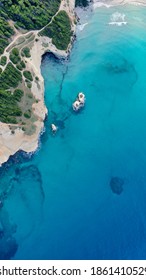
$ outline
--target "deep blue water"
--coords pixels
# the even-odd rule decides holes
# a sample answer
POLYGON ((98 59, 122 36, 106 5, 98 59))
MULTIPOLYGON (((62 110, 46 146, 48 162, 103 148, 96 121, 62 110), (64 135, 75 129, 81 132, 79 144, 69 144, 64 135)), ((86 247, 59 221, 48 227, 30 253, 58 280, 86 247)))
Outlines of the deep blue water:
POLYGON ((88 23, 83 30, 79 32, 71 54, 68 61, 59 61, 52 56, 45 56, 42 62, 42 71, 45 81, 45 101, 49 111, 48 117, 45 123, 46 130, 41 138, 39 151, 29 158, 23 154, 19 153, 0 169, 1 198, 3 205, 0 210, 0 258, 27 259, 146 259, 146 78, 146 8, 142 7, 126 6, 107 9, 103 8, 98 9, 88 17, 88 23), (83 91, 86 95, 86 104, 84 109, 78 114, 73 113, 71 105, 79 91, 83 91), (109 25, 111 15, 117 11, 125 14, 125 19, 129 24, 120 26, 114 25, 109 25), (55 137, 51 134, 50 126, 52 122, 58 125, 59 129, 55 137))

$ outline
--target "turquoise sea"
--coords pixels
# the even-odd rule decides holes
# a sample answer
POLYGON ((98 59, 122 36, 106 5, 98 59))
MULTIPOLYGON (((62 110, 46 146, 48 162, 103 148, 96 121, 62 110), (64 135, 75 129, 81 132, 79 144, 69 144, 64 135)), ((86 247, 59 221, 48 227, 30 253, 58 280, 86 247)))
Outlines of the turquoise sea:
POLYGON ((2 202, 0 206, 0 259, 140 259, 146 259, 146 8, 139 6, 116 6, 108 9, 104 7, 99 8, 87 16, 87 24, 79 31, 69 59, 65 61, 59 61, 52 55, 45 55, 42 61, 42 72, 45 82, 45 101, 49 112, 45 124, 45 132, 40 138, 40 148, 33 156, 28 156, 23 153, 18 153, 0 168, 0 198, 2 202), (71 106, 79 91, 83 91, 86 96, 86 105, 80 113, 74 113, 71 106), (50 125, 53 121, 59 128, 57 133, 54 137, 50 130, 50 125), (108 23, 123 20, 128 23, 120 25, 108 23))

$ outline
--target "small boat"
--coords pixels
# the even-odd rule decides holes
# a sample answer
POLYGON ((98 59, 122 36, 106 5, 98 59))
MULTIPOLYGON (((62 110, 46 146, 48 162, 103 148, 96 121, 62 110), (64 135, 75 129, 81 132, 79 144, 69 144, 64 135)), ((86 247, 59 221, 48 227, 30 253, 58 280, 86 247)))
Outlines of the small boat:
POLYGON ((80 92, 77 97, 75 101, 73 102, 72 107, 74 111, 79 111, 83 106, 84 108, 85 102, 85 94, 81 92, 80 92))
POLYGON ((51 124, 51 129, 53 133, 56 133, 58 129, 57 125, 56 127, 55 124, 51 124))

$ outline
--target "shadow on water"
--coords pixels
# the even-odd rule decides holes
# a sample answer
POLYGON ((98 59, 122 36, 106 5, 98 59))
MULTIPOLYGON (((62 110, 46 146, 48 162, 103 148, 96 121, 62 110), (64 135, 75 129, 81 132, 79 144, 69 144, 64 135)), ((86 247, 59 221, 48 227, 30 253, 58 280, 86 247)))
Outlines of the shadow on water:
POLYGON ((41 174, 37 166, 31 163, 34 155, 29 156, 23 152, 19 152, 12 157, 10 157, 9 161, 3 165, 0 169, 0 260, 10 259, 14 256, 18 248, 17 238, 23 240, 33 233, 38 228, 41 221, 43 217, 43 205, 45 197, 43 189, 43 185, 42 178, 41 174), (17 206, 18 211, 15 210, 17 206))
POLYGON ((138 79, 138 74, 135 68, 134 64, 130 63, 126 58, 122 56, 118 56, 118 58, 115 54, 114 59, 112 57, 112 59, 110 58, 108 62, 102 66, 107 72, 108 74, 113 76, 114 79, 115 77, 115 75, 120 75, 121 79, 121 83, 123 81, 126 76, 123 75, 128 75, 129 78, 130 76, 129 83, 129 87, 133 87, 136 83, 138 79))

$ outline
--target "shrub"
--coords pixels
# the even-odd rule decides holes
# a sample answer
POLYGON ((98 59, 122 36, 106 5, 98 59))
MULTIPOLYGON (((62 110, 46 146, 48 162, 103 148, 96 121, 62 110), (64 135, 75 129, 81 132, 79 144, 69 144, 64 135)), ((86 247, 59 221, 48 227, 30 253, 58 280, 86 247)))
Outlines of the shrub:
POLYGON ((18 56, 19 54, 19 49, 17 48, 13 48, 12 50, 12 54, 18 56))
POLYGON ((31 111, 29 110, 24 113, 24 117, 28 119, 31 118, 31 111))
POLYGON ((25 61, 21 61, 20 63, 23 68, 27 67, 26 66, 24 62, 25 61))
POLYGON ((4 39, 5 38, 0 38, 0 55, 3 54, 4 50, 9 43, 9 42, 6 38, 4 39))
POLYGON ((23 73, 24 77, 30 81, 33 81, 33 79, 32 75, 30 71, 23 71, 23 73))
POLYGON ((27 47, 26 47, 22 49, 22 54, 23 52, 24 56, 28 58, 31 57, 30 53, 30 49, 27 47))
POLYGON ((14 97, 16 101, 20 102, 22 97, 24 94, 24 92, 20 89, 16 89, 13 93, 13 97, 14 97))
POLYGON ((8 15, 3 11, 2 10, 1 8, 0 13, 0 17, 1 17, 7 20, 8 19, 8 15))
POLYGON ((15 88, 18 86, 19 82, 22 82, 22 76, 20 71, 15 68, 11 62, 9 62, 6 67, 4 71, 1 73, 0 78, 0 89, 8 89, 12 87, 15 88))
POLYGON ((16 66, 18 70, 19 69, 21 72, 23 70, 23 66, 22 68, 21 64, 17 64, 16 66))
POLYGON ((29 93, 27 94, 28 98, 32 99, 33 97, 32 93, 29 93))
POLYGON ((52 23, 46 26, 39 34, 41 36, 47 36, 51 38, 52 38, 52 42, 58 49, 65 50, 67 49, 69 42, 70 44, 70 39, 72 34, 71 29, 71 25, 70 20, 66 12, 64 11, 60 11, 55 17, 52 22, 52 23))
MULTIPOLYGON (((4 50, 9 43, 8 38, 9 38, 14 34, 14 30, 13 29, 9 24, 6 19, 7 16, 5 12, 2 11, 2 8, 0 4, 0 56, 4 51, 4 50)), ((0 3, 1 5, 1 0, 0 3)))
POLYGON ((1 122, 10 123, 17 123, 17 121, 16 117, 22 115, 22 112, 18 105, 17 101, 15 97, 10 91, 0 90, 0 120, 1 122))
POLYGON ((32 83, 31 82, 27 82, 27 87, 30 89, 32 87, 32 83))
POLYGON ((19 50, 17 48, 13 48, 10 54, 10 60, 15 64, 17 64, 21 59, 19 55, 19 50))
POLYGON ((20 63, 15 66, 21 71, 26 67, 24 62, 22 60, 20 63))
POLYGON ((14 25, 16 29, 19 29, 19 27, 17 23, 14 24, 14 25))
POLYGON ((9 18, 10 18, 20 27, 31 30, 32 29, 39 29, 46 25, 51 19, 52 17, 57 11, 59 7, 61 0, 32 0, 14 0, 1 0, 0 3, 1 3, 1 7, 3 7, 4 12, 8 14, 9 18))
POLYGON ((7 62, 7 57, 6 56, 2 56, 0 60, 0 65, 5 66, 7 62))

